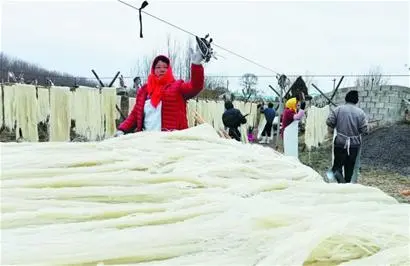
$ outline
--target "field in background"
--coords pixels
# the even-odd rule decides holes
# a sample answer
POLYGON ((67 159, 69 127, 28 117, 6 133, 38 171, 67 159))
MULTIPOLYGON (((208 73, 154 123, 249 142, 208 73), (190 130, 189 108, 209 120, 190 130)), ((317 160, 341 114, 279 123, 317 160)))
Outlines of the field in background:
MULTIPOLYGON (((384 127, 377 129, 364 138, 364 145, 362 153, 360 177, 357 183, 370 186, 377 187, 386 193, 395 198, 400 202, 410 203, 410 197, 404 197, 398 192, 404 189, 410 189, 410 154, 410 124, 399 123, 388 127, 384 127)), ((320 148, 313 150, 310 153, 306 150, 300 153, 300 158, 301 162, 311 167, 323 176, 332 165, 331 158, 331 142, 326 142, 320 148)), ((301 141, 304 141, 302 136, 301 141)))

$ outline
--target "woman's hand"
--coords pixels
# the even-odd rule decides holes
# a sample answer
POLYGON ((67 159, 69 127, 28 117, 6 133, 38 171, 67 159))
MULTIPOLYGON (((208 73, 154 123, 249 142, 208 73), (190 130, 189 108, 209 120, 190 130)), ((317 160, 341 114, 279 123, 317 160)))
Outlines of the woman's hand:
POLYGON ((191 62, 192 64, 201 65, 203 60, 204 60, 204 59, 200 50, 197 45, 196 47, 196 51, 194 52, 192 48, 190 48, 191 62))

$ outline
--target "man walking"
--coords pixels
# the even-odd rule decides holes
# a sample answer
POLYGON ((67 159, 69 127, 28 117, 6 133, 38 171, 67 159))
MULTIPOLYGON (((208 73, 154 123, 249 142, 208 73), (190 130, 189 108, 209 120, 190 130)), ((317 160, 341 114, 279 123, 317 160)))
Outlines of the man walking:
POLYGON ((356 106, 358 102, 358 91, 352 90, 347 93, 345 98, 346 104, 339 106, 330 112, 329 116, 327 119, 326 123, 332 130, 336 129, 336 136, 334 140, 334 160, 331 173, 329 173, 331 178, 335 177, 339 183, 350 183, 355 166, 356 158, 362 142, 361 135, 368 133, 368 122, 365 114, 363 110, 356 106), (344 176, 343 178, 342 169, 344 169, 344 176))

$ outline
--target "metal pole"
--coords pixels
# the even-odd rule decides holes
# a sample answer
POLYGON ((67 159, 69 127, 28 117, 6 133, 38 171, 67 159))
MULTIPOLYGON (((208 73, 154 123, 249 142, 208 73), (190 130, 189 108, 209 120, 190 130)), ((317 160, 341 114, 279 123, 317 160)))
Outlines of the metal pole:
POLYGON ((312 85, 317 91, 318 89, 319 94, 320 92, 322 96, 327 100, 329 100, 327 101, 335 106, 337 106, 334 102, 327 97, 316 85, 312 83, 312 85))
MULTIPOLYGON (((93 69, 91 70, 94 75, 98 81, 100 83, 101 87, 105 87, 105 86, 101 80, 100 79, 96 72, 93 69)), ((120 108, 119 108, 117 104, 116 103, 116 108, 117 110, 120 114, 123 119, 126 119, 126 117, 122 112, 120 108)), ((119 71, 114 79, 113 80, 111 85, 110 83, 111 87, 113 83, 119 74, 120 73, 119 71)))
MULTIPOLYGON (((284 107, 283 98, 283 92, 284 92, 286 87, 286 83, 284 82, 279 82, 279 85, 281 89, 280 91, 279 100, 278 116, 277 133, 275 147, 276 145, 275 149, 278 150, 279 146, 280 133, 281 123, 281 116, 283 112, 283 105, 284 107)), ((279 78, 278 82, 280 80, 279 78)))
POLYGON ((270 85, 269 84, 269 88, 271 88, 275 93, 279 98, 280 96, 280 94, 270 85))
POLYGON ((92 69, 93 70, 91 70, 94 75, 98 81, 101 87, 105 87, 104 83, 102 82, 96 72, 92 69))
POLYGON ((108 86, 108 87, 112 87, 115 81, 119 75, 120 73, 120 72, 119 70, 111 82, 108 86))
MULTIPOLYGON (((340 86, 342 81, 343 81, 344 76, 342 76, 337 85, 334 89, 332 94, 330 98, 330 100, 333 100, 334 96, 335 98, 336 93, 340 86)), ((329 101, 328 103, 330 103, 329 101)))
POLYGON ((1 123, 2 123, 0 130, 0 133, 6 128, 5 123, 5 118, 4 111, 5 113, 4 97, 4 90, 3 83, 2 81, 1 88, 1 99, 0 99, 2 102, 2 107, 0 111, 3 113, 1 114, 3 114, 1 123))

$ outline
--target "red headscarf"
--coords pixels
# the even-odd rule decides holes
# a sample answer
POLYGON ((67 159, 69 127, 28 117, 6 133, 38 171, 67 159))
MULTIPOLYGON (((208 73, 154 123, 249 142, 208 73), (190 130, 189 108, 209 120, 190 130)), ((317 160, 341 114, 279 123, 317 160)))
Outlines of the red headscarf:
POLYGON ((154 107, 158 107, 157 106, 161 100, 161 89, 165 86, 175 81, 170 64, 170 60, 165 56, 164 55, 160 55, 155 58, 151 67, 151 72, 149 76, 148 75, 147 90, 148 94, 151 98, 151 102, 154 107), (156 64, 160 61, 167 63, 168 67, 168 68, 165 74, 160 78, 157 77, 154 73, 155 68, 156 64))

